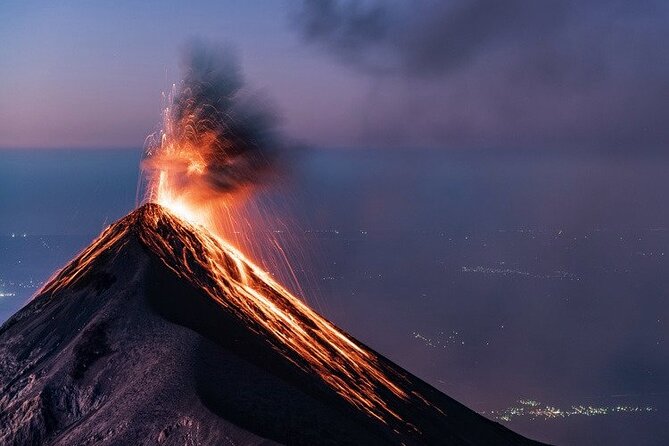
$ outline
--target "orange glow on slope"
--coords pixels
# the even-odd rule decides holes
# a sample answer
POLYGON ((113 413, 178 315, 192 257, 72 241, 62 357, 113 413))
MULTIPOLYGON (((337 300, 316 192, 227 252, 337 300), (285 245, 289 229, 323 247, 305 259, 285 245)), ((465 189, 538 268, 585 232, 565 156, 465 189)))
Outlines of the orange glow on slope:
MULTIPOLYGON (((377 395, 377 388, 382 385, 398 397, 407 399, 407 394, 373 364, 374 358, 365 350, 277 283, 264 271, 247 259, 243 254, 223 240, 200 228, 189 225, 188 229, 197 235, 197 239, 186 239, 184 248, 189 254, 174 252, 174 247, 162 238, 143 238, 143 242, 166 258, 178 255, 187 260, 188 271, 173 271, 208 293, 210 297, 245 321, 263 335, 271 334, 273 347, 284 353, 286 348, 295 353, 303 360, 295 363, 300 367, 307 366, 342 396, 357 407, 382 420, 389 416, 398 418, 377 395), (203 264, 211 275, 212 283, 207 280, 200 280, 191 267, 201 268, 203 264), (190 264, 191 255, 195 256, 194 265, 190 264)), ((147 222, 156 228, 167 220, 171 227, 180 227, 184 224, 175 220, 168 214, 159 211, 147 222)))
POLYGON ((393 371, 373 352, 358 343, 310 308, 299 299, 273 280, 270 275, 255 265, 235 248, 203 227, 190 224, 155 204, 148 204, 106 229, 98 239, 56 277, 42 292, 53 293, 72 284, 85 275, 100 256, 115 253, 134 235, 170 269, 179 277, 187 281, 241 320, 252 330, 268 341, 272 347, 299 368, 314 374, 353 406, 383 423, 401 423, 410 431, 417 433, 417 429, 407 421, 403 420, 394 408, 401 406, 401 401, 412 400, 430 410, 442 412, 413 390, 403 390, 407 382, 403 376, 393 371))

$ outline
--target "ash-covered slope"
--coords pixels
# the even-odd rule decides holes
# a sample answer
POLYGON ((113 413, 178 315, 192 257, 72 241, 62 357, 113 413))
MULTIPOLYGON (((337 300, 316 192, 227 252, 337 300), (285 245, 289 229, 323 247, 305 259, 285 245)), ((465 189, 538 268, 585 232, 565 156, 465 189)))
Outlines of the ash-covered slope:
POLYGON ((163 444, 168 445, 363 444, 525 445, 536 444, 464 407, 355 340, 312 311, 226 243, 174 217, 158 205, 145 205, 107 229, 100 237, 48 283, 41 293, 0 328, 0 445, 163 444))

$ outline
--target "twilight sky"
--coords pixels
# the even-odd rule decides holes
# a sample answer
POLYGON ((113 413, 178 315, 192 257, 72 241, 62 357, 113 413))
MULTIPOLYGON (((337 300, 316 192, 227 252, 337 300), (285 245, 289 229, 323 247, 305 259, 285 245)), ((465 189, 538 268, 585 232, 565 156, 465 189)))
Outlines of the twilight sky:
POLYGON ((327 0, 243 1, 166 1, 64 2, 8 0, 0 3, 0 147, 139 147, 158 124, 162 92, 179 79, 179 53, 189 39, 198 38, 237 48, 249 83, 270 98, 282 117, 282 129, 288 137, 319 146, 357 147, 522 148, 613 151, 664 151, 669 139, 669 6, 660 0, 574 2, 566 0, 341 1, 327 0))

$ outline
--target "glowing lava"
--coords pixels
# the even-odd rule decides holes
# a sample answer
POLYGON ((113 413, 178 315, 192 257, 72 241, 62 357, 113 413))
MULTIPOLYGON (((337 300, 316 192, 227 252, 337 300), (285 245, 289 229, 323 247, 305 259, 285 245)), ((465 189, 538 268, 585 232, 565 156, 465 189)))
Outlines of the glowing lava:
POLYGON ((401 401, 412 399, 432 410, 441 411, 415 392, 402 390, 406 383, 404 377, 386 366, 376 354, 358 343, 273 280, 270 275, 254 264, 235 248, 203 227, 192 225, 155 204, 147 204, 105 230, 93 244, 61 272, 42 292, 51 294, 74 283, 87 273, 98 258, 118 252, 133 234, 170 269, 244 322, 246 326, 266 339, 273 348, 302 370, 316 374, 329 386, 353 406, 384 423, 401 422, 408 429, 416 431, 414 427, 400 417, 393 408, 401 405, 401 401))

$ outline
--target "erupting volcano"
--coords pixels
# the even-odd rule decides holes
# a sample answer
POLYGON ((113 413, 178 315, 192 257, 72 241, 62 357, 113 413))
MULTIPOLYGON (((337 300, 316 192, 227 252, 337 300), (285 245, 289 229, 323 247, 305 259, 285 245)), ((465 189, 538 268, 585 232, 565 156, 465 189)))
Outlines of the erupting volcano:
POLYGON ((190 68, 183 84, 173 92, 164 114, 163 130, 151 140, 143 166, 149 202, 107 228, 91 245, 47 283, 33 300, 0 328, 0 443, 22 445, 146 444, 229 445, 289 444, 520 445, 532 442, 474 413, 363 345, 311 309, 229 243, 220 215, 234 222, 235 202, 271 168, 266 115, 240 103, 240 83, 234 72, 215 64, 206 52, 191 52, 190 68))

